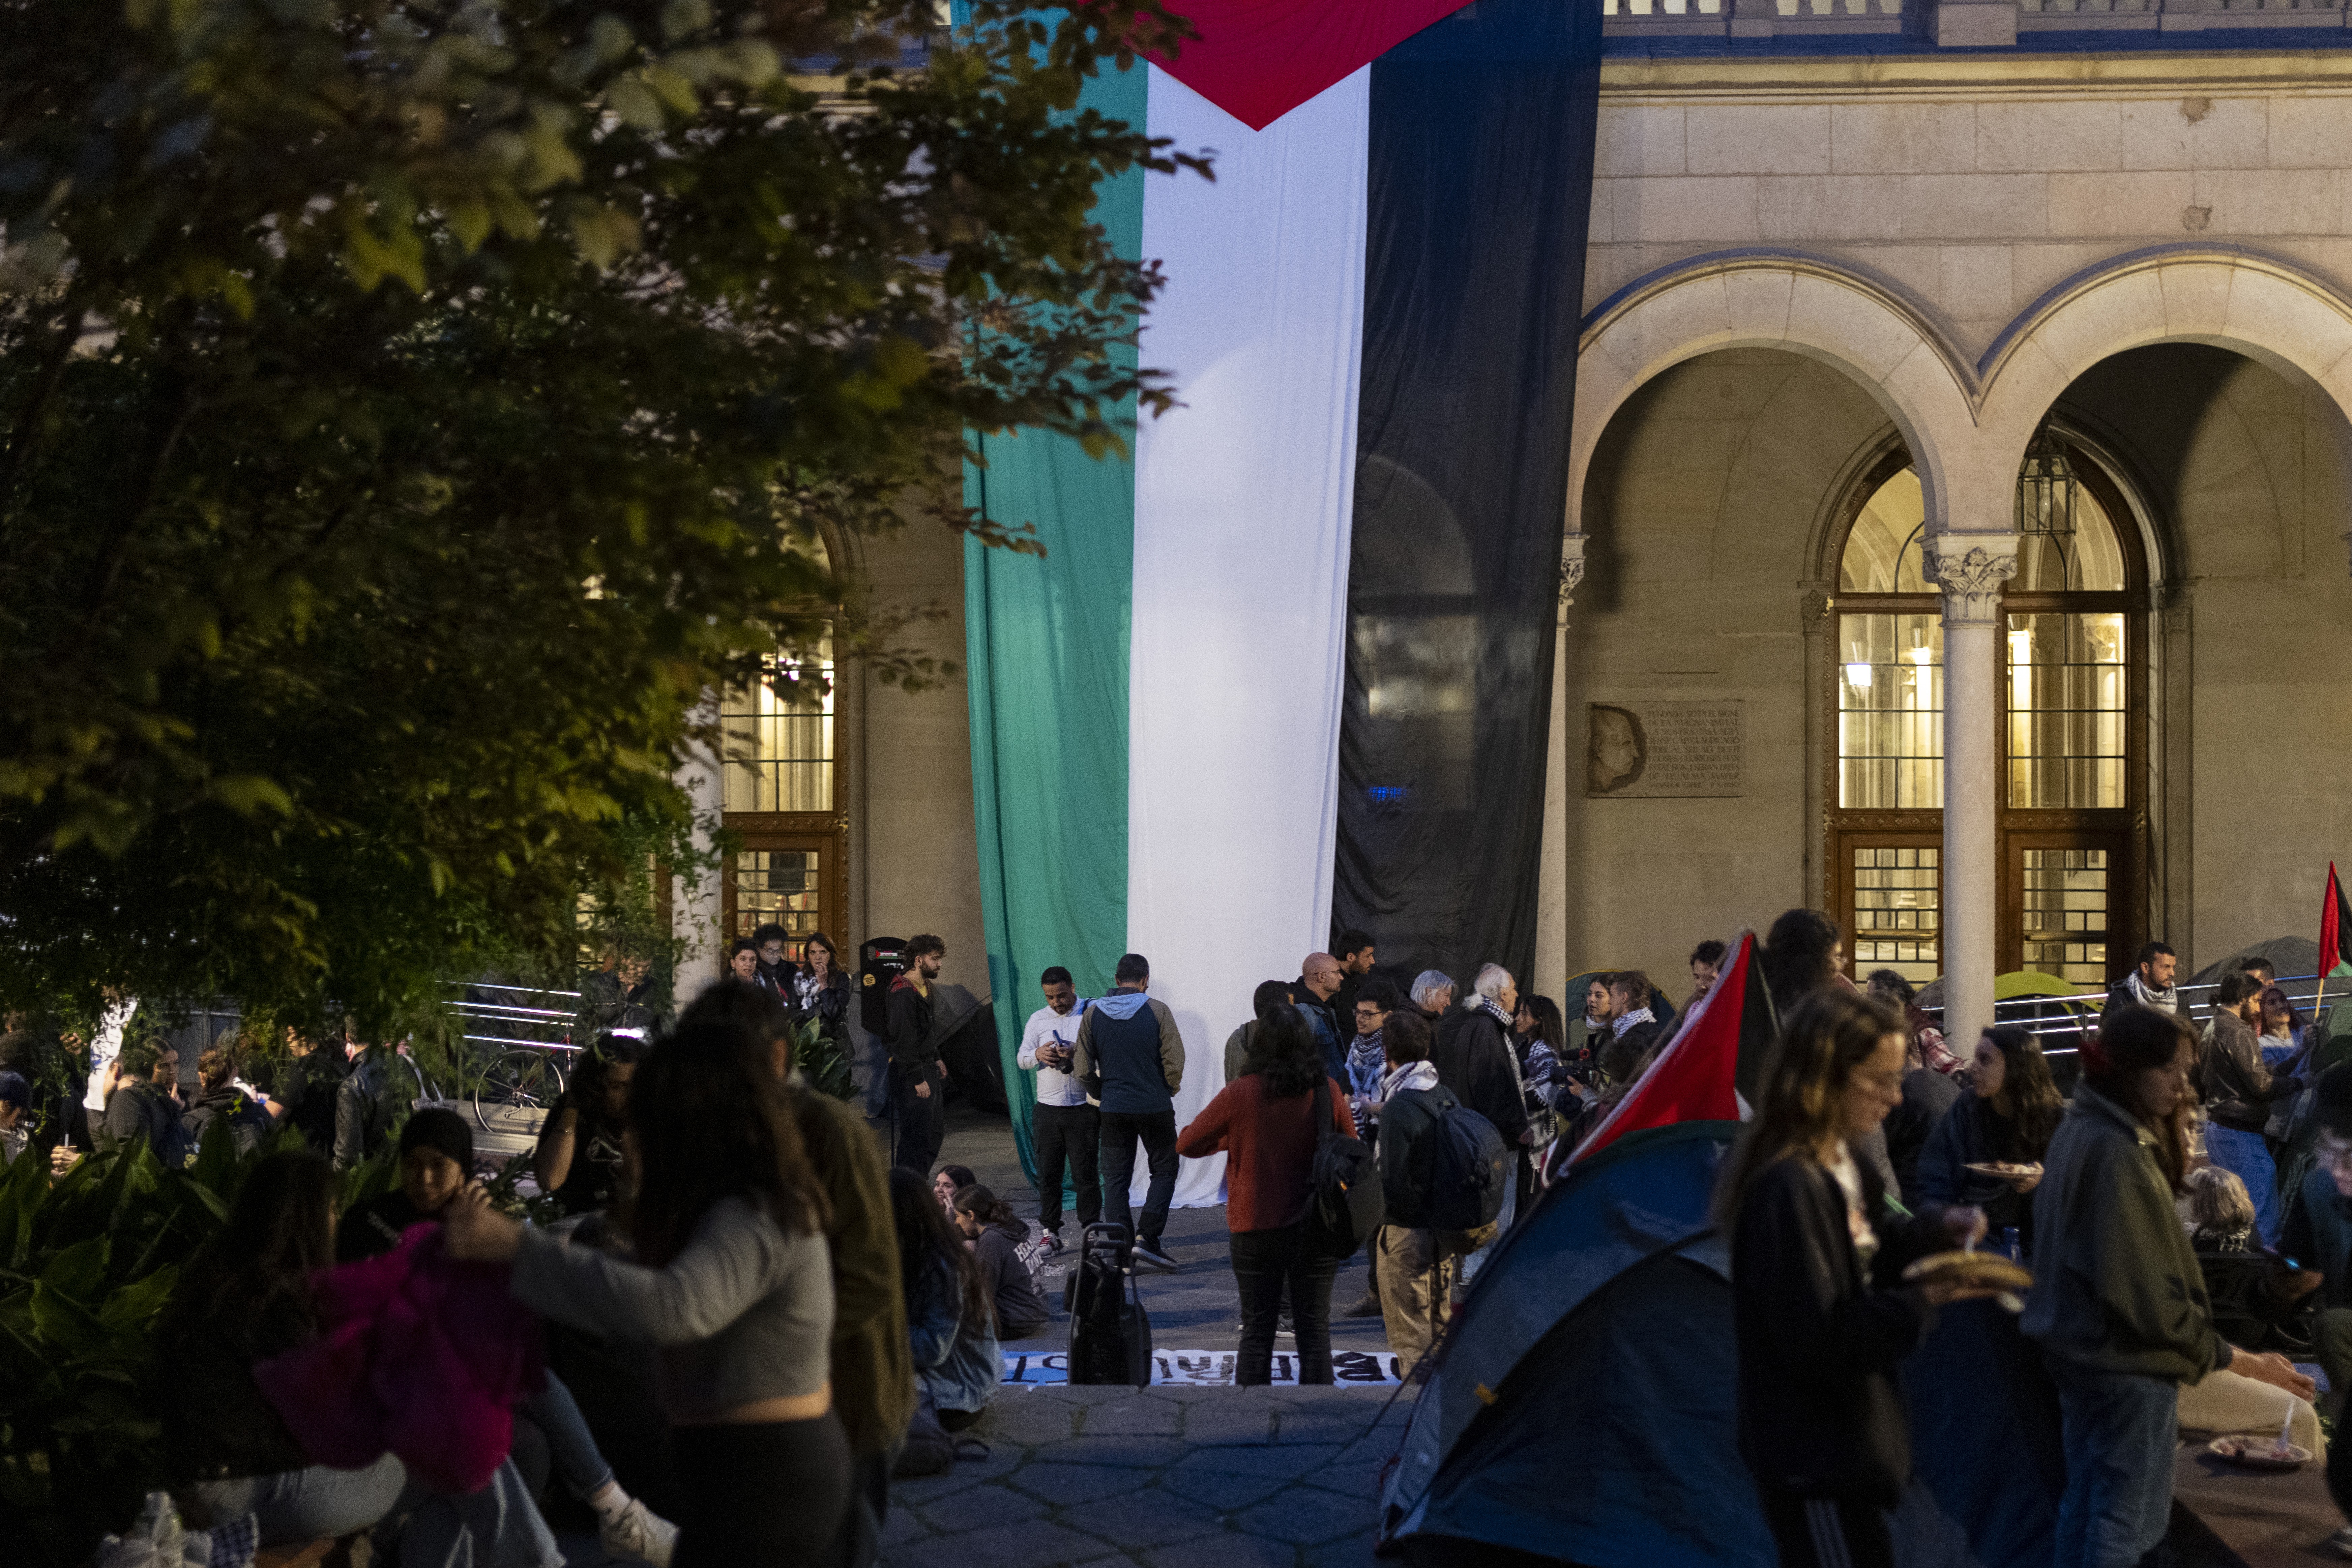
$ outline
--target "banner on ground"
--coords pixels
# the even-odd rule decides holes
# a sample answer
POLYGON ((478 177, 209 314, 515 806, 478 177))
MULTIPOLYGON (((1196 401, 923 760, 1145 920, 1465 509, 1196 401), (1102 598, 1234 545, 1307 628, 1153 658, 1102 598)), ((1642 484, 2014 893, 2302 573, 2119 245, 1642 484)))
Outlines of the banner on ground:
MULTIPOLYGON (((1229 1386, 1235 1383, 1236 1351, 1175 1350, 1154 1352, 1153 1385, 1229 1386)), ((1333 1352, 1334 1383, 1342 1385, 1399 1384, 1398 1359, 1394 1352, 1333 1352)), ((1067 1384, 1067 1356, 1060 1352, 1003 1352, 1003 1384, 1034 1386, 1067 1384)), ((1276 1386, 1298 1384, 1298 1358, 1294 1352, 1276 1351, 1272 1360, 1272 1384, 1276 1386)))

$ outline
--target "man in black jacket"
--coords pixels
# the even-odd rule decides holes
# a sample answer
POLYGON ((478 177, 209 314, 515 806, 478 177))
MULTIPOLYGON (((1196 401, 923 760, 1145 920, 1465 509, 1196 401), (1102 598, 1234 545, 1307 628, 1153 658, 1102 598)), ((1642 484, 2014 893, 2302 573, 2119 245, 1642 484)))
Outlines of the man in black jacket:
POLYGON ((886 1042, 889 1064, 895 1136, 894 1163, 928 1177, 944 1136, 944 1075, 933 1034, 932 984, 942 970, 945 950, 943 940, 935 934, 920 934, 910 939, 906 949, 908 970, 895 980, 887 994, 886 1042))
MULTIPOLYGON (((1507 1144, 1525 1145, 1531 1134, 1519 1071, 1510 1045, 1509 1029, 1518 996, 1514 977, 1499 965, 1489 963, 1480 970, 1457 1026, 1449 1033, 1441 1033, 1431 1053, 1440 1083, 1462 1104, 1490 1121, 1507 1144)), ((1496 1240, 1507 1232, 1515 1221, 1519 1177, 1525 1167, 1524 1155, 1514 1162, 1514 1179, 1506 1185, 1503 1206, 1496 1223, 1496 1240)), ((1458 1289, 1465 1291, 1492 1249, 1492 1241, 1464 1261, 1458 1289)))
POLYGON ((181 1108, 174 1090, 178 1080, 178 1052, 148 1040, 125 1045, 113 1064, 118 1073, 115 1086, 107 1096, 100 1136, 104 1146, 136 1139, 146 1142, 160 1162, 171 1166, 182 1163, 184 1150, 180 1127, 181 1108))
POLYGON ((1342 973, 1339 988, 1329 1003, 1335 1018, 1340 1023, 1342 1035, 1347 1034, 1361 988, 1375 966, 1377 954, 1375 940, 1370 933, 1352 928, 1342 931, 1334 948, 1342 973))

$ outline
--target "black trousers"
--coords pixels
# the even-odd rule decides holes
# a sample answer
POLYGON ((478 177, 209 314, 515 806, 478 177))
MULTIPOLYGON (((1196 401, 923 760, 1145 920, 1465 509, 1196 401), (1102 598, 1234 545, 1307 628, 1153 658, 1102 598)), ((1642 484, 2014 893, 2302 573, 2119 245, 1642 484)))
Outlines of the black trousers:
POLYGON ((1885 1513, 1874 1504, 1856 1500, 1804 1497, 1759 1483, 1766 1520, 1779 1546, 1781 1568, 1895 1568, 1891 1539, 1885 1513))
POLYGON ((894 1061, 889 1068, 894 1125, 894 1163, 928 1176, 944 1138, 944 1071, 936 1060, 912 1067, 894 1061), (918 1083, 929 1084, 929 1097, 915 1093, 918 1083))
POLYGON ((1280 1308, 1286 1292, 1291 1302, 1301 1384, 1331 1384, 1334 1381, 1330 1340, 1330 1297, 1338 1259, 1314 1254, 1307 1243, 1307 1226, 1303 1223, 1279 1228, 1231 1233, 1231 1258, 1244 1316, 1235 1373, 1236 1385, 1263 1385, 1271 1382, 1271 1362, 1280 1308))
POLYGON ((836 1412, 803 1421, 674 1427, 673 1439, 687 1504, 672 1568, 846 1568, 860 1550, 853 1497, 856 1481, 848 1443, 836 1412))
POLYGON ((1173 1110, 1150 1113, 1100 1112, 1100 1149, 1101 1218, 1130 1226, 1137 1241, 1157 1247, 1171 1203, 1178 1166, 1173 1110), (1139 1224, 1133 1221, 1129 1195, 1137 1144, 1139 1140, 1145 1152, 1150 1179, 1144 1209, 1139 1224))
POLYGON ((1048 1235, 1057 1232, 1062 1217, 1066 1161, 1076 1194, 1076 1215, 1081 1226, 1097 1223, 1102 1211, 1098 1168, 1101 1116, 1097 1107, 1084 1102, 1072 1106, 1034 1105, 1033 1116, 1033 1150, 1037 1163, 1041 1228, 1048 1235))

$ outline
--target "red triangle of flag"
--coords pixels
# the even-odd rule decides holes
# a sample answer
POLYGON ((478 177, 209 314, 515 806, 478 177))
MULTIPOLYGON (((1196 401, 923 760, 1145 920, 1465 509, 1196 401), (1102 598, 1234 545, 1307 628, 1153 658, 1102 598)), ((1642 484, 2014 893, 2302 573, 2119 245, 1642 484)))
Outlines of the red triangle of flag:
POLYGON ((2325 894, 2319 941, 2318 973, 2324 978, 2331 974, 2339 963, 2352 963, 2352 904, 2348 904, 2339 882, 2335 864, 2331 860, 2325 894))
POLYGON ((1404 39, 1466 5, 1471 0, 1179 0, 1172 9, 1191 22, 1198 37, 1182 44, 1173 58, 1152 57, 1166 71, 1255 131, 1364 67, 1404 39))
POLYGON ((1745 1116, 1737 1085, 1750 991, 1760 989, 1763 980, 1754 962, 1755 939, 1753 931, 1744 931, 1714 987, 1686 1014, 1681 1025, 1644 1074, 1568 1159, 1570 1166, 1633 1132, 1690 1121, 1739 1121, 1745 1116))

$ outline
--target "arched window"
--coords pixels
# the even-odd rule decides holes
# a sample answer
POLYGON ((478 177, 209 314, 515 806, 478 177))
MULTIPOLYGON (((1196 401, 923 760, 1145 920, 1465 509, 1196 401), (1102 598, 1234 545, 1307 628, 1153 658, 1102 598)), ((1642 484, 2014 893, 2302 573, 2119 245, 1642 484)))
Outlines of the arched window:
MULTIPOLYGON (((2087 988, 2105 984, 2142 924, 2144 793, 2138 760, 2145 727, 2141 552, 2118 487, 2079 446, 2046 430, 2030 451, 2019 484, 2020 567, 2005 590, 2001 732, 1982 737, 1984 766, 1998 771, 2001 806, 2000 966, 2044 972, 2087 988)), ((1919 984, 1942 973, 1943 645, 1939 594, 1924 574, 1925 510, 1916 476, 1898 450, 1866 475, 1849 508, 1832 607, 1835 751, 1826 822, 1832 902, 1848 930, 1854 973, 1892 967, 1919 984)))

